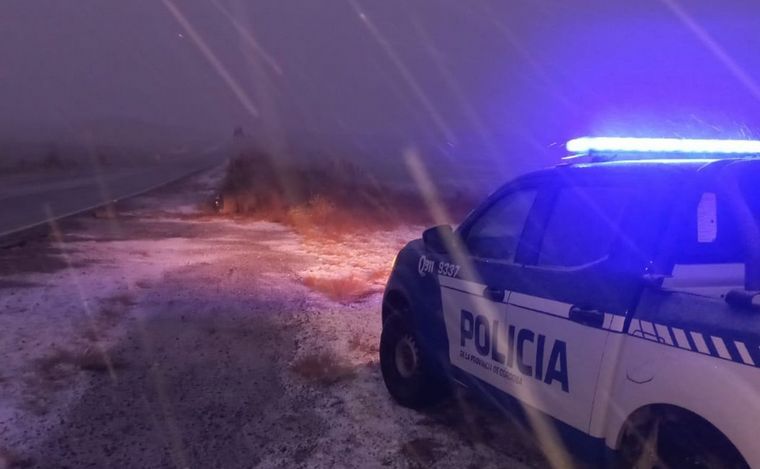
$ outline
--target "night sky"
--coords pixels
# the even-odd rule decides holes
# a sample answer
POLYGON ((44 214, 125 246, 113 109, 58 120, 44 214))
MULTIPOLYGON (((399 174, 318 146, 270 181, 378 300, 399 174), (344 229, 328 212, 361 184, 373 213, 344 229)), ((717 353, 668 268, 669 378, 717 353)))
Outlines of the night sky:
POLYGON ((76 0, 3 0, 0 4, 0 123, 10 130, 17 125, 64 126, 98 119, 129 118, 227 136, 237 124, 258 137, 318 146, 326 143, 375 157, 413 144, 442 158, 462 163, 502 157, 510 161, 513 173, 552 162, 565 139, 584 134, 735 137, 760 136, 760 2, 697 0, 470 0, 267 0, 76 0))

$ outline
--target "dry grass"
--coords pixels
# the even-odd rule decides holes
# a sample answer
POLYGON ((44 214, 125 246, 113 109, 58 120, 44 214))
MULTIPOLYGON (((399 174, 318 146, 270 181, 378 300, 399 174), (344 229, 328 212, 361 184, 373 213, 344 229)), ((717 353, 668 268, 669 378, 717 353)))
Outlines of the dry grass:
POLYGON ((444 452, 441 444, 430 438, 415 438, 403 444, 400 449, 400 453, 405 457, 408 463, 410 468, 424 468, 433 467, 438 460, 443 456, 444 452))
MULTIPOLYGON (((277 163, 274 158, 262 152, 251 152, 232 159, 228 165, 225 177, 219 191, 219 212, 228 215, 247 215, 287 224, 300 233, 309 236, 339 238, 346 234, 383 229, 391 229, 402 224, 429 224, 428 210, 420 194, 412 191, 404 191, 382 184, 371 175, 349 162, 335 160, 308 167, 295 167, 277 163)), ((463 213, 471 207, 468 201, 454 195, 449 201, 443 201, 455 215, 463 213)))
POLYGON ((388 278, 391 270, 389 265, 389 267, 373 270, 368 276, 368 281, 374 283, 379 283, 385 285, 388 278))
POLYGON ((101 351, 94 347, 88 347, 80 352, 73 352, 67 349, 57 348, 50 354, 35 361, 35 367, 39 375, 50 383, 55 382, 67 377, 77 371, 105 372, 109 371, 109 367, 116 369, 120 369, 125 366, 124 362, 117 358, 101 351))
POLYGON ((114 220, 119 218, 117 209, 115 203, 110 203, 96 209, 92 213, 93 217, 99 219, 114 220))
POLYGON ((31 458, 25 457, 14 451, 7 448, 0 448, 0 469, 26 468, 32 466, 34 461, 31 458))
POLYGON ((97 343, 112 329, 123 320, 129 309, 137 303, 134 297, 128 293, 122 293, 104 299, 97 314, 92 317, 81 325, 82 336, 90 342, 97 343))
POLYGON ((122 360, 111 355, 107 355, 93 347, 88 347, 80 352, 74 352, 68 349, 55 347, 51 353, 33 362, 33 373, 28 375, 24 378, 25 388, 23 399, 23 406, 31 413, 37 415, 46 415, 54 400, 55 393, 69 386, 78 373, 86 371, 100 374, 124 368, 125 364, 122 360))
POLYGON ((339 356, 333 352, 323 352, 316 354, 303 357, 297 360, 291 367, 292 371, 302 377, 310 381, 323 385, 331 385, 338 382, 354 378, 356 373, 354 368, 346 359, 339 356))
POLYGON ((303 283, 308 287, 313 290, 323 294, 333 301, 344 303, 349 303, 360 300, 383 289, 370 279, 352 275, 336 278, 330 278, 314 276, 307 276, 302 279, 303 283))
POLYGON ((124 307, 134 306, 136 303, 134 296, 128 293, 122 293, 109 297, 107 301, 124 307))
POLYGON ((365 336, 357 332, 355 333, 349 338, 348 343, 349 349, 356 352, 375 355, 379 352, 379 344, 376 339, 365 336))
POLYGON ((98 317, 98 325, 102 328, 110 328, 116 325, 123 317, 126 313, 124 309, 113 305, 109 305, 101 308, 100 313, 98 317))
POLYGON ((0 249, 0 277, 29 272, 48 273, 53 273, 68 268, 69 264, 64 259, 61 250, 51 246, 45 242, 36 240, 24 244, 4 249, 0 249))

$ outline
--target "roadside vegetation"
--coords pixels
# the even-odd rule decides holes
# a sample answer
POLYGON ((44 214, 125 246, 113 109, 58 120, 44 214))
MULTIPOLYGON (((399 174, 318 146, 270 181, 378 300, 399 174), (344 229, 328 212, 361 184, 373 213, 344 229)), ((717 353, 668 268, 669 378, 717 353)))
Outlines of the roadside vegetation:
MULTIPOLYGON (((323 295, 332 301, 345 304, 362 301, 382 290, 390 270, 393 255, 407 241, 420 234, 422 227, 434 224, 423 195, 412 187, 400 184, 396 181, 380 182, 370 173, 347 161, 320 159, 319 164, 284 164, 265 152, 252 150, 241 153, 229 161, 215 201, 215 209, 222 215, 237 218, 249 218, 281 223, 300 235, 308 252, 321 258, 320 270, 301 275, 301 282, 310 289, 323 295), (382 239, 381 248, 369 241, 382 239)), ((461 218, 472 204, 471 199, 453 192, 448 198, 437 201, 456 219, 461 218)))
MULTIPOLYGON (((421 194, 416 190, 382 182, 366 171, 347 161, 337 160, 298 166, 280 163, 265 152, 252 150, 240 154, 229 161, 219 192, 217 207, 219 213, 236 216, 248 216, 285 224, 304 236, 316 235, 320 238, 329 237, 336 238, 362 232, 393 229, 405 225, 427 225, 431 223, 430 212, 421 194)), ((472 203, 460 194, 454 194, 448 199, 438 201, 449 209, 454 216, 462 215, 472 203)))
POLYGON ((323 294, 333 301, 344 303, 349 303, 366 298, 370 295, 382 291, 383 285, 365 275, 350 274, 343 277, 334 278, 311 275, 302 278, 302 282, 308 287, 323 294))

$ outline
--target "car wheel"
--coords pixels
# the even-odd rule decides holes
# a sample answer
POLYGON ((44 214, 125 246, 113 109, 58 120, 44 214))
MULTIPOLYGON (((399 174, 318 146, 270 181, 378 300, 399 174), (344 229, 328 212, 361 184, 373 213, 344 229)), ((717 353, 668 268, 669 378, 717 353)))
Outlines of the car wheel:
POLYGON ((710 468, 723 469, 736 469, 748 467, 739 453, 726 437, 704 422, 692 416, 685 417, 659 413, 651 415, 646 421, 629 428, 624 438, 621 450, 621 468, 654 469, 679 468, 704 469, 710 468))
POLYGON ((385 384, 392 397, 401 405, 416 409, 437 403, 446 396, 449 388, 448 383, 434 372, 432 364, 421 348, 418 338, 401 315, 394 313, 389 316, 384 323, 380 343, 380 365, 385 384))

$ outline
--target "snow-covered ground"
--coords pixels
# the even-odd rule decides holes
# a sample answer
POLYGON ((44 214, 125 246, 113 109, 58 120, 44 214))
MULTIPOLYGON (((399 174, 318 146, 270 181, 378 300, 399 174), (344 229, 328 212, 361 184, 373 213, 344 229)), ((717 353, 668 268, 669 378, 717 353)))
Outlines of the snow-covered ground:
POLYGON ((461 396, 431 411, 415 412, 394 404, 384 389, 377 358, 380 329, 380 292, 397 249, 420 232, 419 226, 338 239, 299 236, 281 225, 261 221, 219 218, 204 209, 222 172, 217 170, 119 205, 117 214, 79 217, 56 226, 49 239, 42 239, 0 252, 0 355, 0 467, 85 467, 543 467, 544 461, 518 426, 461 396))

